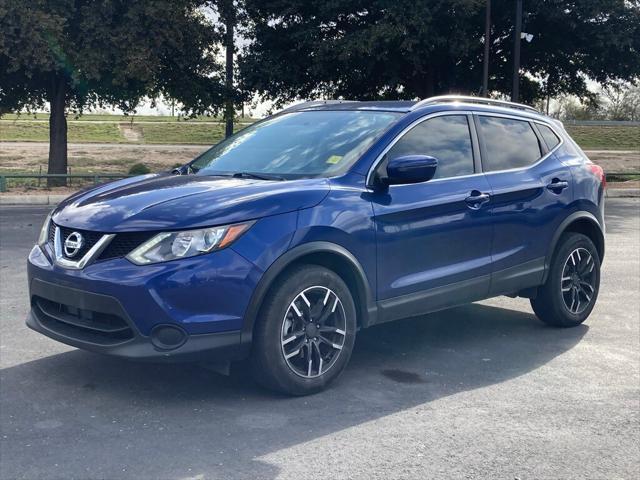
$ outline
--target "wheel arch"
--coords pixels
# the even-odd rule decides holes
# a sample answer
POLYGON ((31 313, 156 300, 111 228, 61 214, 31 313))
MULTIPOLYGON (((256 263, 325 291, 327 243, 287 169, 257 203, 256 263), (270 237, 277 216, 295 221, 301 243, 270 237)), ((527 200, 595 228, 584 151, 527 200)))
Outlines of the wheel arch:
POLYGON ((546 281, 553 257, 558 243, 562 235, 567 232, 574 232, 583 234, 591 239, 597 250, 601 263, 605 253, 605 242, 603 229, 596 217, 591 213, 584 211, 575 212, 567 217, 560 225, 557 229, 552 239, 545 261, 545 270, 544 281, 546 281))
POLYGON ((275 281, 293 267, 304 264, 310 264, 319 265, 331 269, 343 279, 352 293, 358 318, 358 326, 363 328, 375 322, 376 309, 370 286, 363 268, 354 255, 345 248, 335 243, 319 241, 302 244, 288 251, 277 259, 267 270, 263 275, 254 291, 245 314, 241 338, 241 343, 246 346, 252 342, 254 327, 264 300, 275 281))

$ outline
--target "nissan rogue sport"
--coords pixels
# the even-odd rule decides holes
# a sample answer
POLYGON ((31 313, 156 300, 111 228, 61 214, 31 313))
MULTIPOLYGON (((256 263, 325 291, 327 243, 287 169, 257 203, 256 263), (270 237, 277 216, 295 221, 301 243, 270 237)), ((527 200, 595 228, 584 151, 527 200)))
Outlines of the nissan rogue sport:
POLYGON ((501 295, 527 297, 540 321, 558 327, 573 327, 587 319, 597 300, 604 249, 603 201, 605 184, 603 170, 589 160, 559 123, 524 105, 473 97, 445 96, 414 102, 319 101, 300 104, 249 126, 174 171, 119 180, 79 192, 61 203, 45 220, 38 242, 29 255, 28 274, 31 308, 27 326, 60 342, 96 352, 142 360, 250 361, 258 383, 296 396, 319 391, 333 381, 348 364, 358 329, 501 295))

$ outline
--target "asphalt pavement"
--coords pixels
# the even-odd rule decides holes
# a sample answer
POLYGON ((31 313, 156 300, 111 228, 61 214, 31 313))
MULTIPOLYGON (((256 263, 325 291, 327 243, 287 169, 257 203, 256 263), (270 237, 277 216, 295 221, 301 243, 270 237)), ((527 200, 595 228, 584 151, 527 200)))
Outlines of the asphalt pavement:
POLYGON ((345 374, 327 391, 307 398, 286 398, 257 388, 242 369, 227 378, 197 365, 160 365, 133 363, 73 349, 28 330, 24 324, 28 308, 25 261, 47 211, 46 207, 0 207, 0 479, 236 479, 395 479, 458 478, 472 479, 585 478, 640 478, 640 199, 609 199, 607 206, 607 247, 599 302, 585 325, 571 329, 552 329, 535 320, 527 300, 500 298, 421 317, 375 327, 359 333, 354 354, 345 374))

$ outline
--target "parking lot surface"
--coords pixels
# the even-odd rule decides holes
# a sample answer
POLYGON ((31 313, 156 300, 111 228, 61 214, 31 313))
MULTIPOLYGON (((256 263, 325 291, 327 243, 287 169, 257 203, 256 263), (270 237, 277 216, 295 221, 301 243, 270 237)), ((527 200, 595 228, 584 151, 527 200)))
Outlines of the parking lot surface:
POLYGON ((159 365, 134 363, 75 350, 28 330, 24 324, 28 309, 25 261, 47 211, 43 208, 11 207, 0 208, 0 479, 134 478, 139 479, 289 479, 562 478, 640 478, 640 202, 636 199, 611 199, 607 205, 607 247, 599 302, 585 325, 571 329, 552 329, 535 320, 527 300, 500 298, 421 317, 375 327, 359 333, 354 354, 345 374, 327 391, 307 398, 290 398, 274 395, 255 386, 242 369, 228 378, 197 365, 159 365))

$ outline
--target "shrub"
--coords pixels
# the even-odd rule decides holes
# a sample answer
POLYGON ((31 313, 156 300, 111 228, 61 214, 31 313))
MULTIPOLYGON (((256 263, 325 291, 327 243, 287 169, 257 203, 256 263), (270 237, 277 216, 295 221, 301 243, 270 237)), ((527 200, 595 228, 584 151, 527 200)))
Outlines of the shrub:
POLYGON ((147 166, 141 163, 138 163, 131 166, 128 173, 131 175, 141 175, 150 173, 151 171, 147 166))

